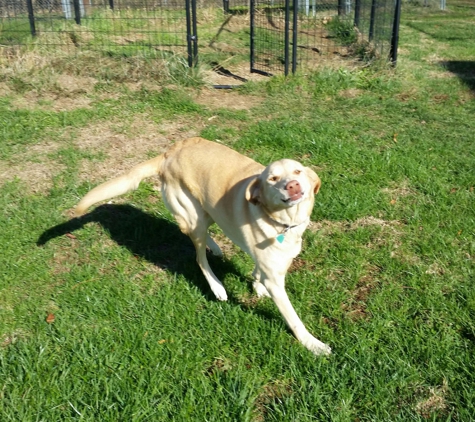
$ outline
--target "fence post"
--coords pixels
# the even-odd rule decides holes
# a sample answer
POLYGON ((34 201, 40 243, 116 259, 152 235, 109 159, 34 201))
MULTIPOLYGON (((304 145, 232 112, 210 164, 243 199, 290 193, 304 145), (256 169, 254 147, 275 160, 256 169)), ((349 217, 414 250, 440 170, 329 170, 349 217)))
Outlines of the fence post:
POLYGON ((193 67, 192 41, 191 18, 191 13, 190 0, 186 0, 185 2, 186 14, 186 26, 187 34, 186 38, 187 44, 187 49, 188 63, 189 67, 193 67))
POLYGON ((198 59, 198 40, 197 19, 197 7, 196 0, 191 0, 192 14, 192 25, 193 35, 192 39, 193 51, 193 61, 195 66, 197 65, 198 59))
POLYGON ((196 65, 198 52, 197 49, 197 38, 196 15, 196 0, 185 0, 186 14, 187 41, 188 60, 188 64, 190 68, 196 65))
POLYGON ((223 10, 225 14, 228 14, 229 12, 229 0, 223 0, 223 10))
POLYGON ((345 0, 338 0, 338 16, 341 16, 345 14, 345 0))
POLYGON ((255 1, 257 0, 250 0, 250 72, 252 73, 254 68, 255 60, 255 32, 254 28, 255 10, 255 1))
POLYGON ((290 29, 290 1, 292 0, 286 0, 285 3, 285 9, 284 42, 284 74, 287 76, 289 72, 289 53, 290 35, 289 33, 290 29))
MULTIPOLYGON (((293 20, 292 43, 292 73, 295 73, 297 68, 297 59, 298 37, 298 21, 299 1, 297 0, 293 0, 293 20)), ((306 5, 307 3, 308 5, 308 0, 307 1, 306 5)))
POLYGON ((401 15, 401 0, 396 0, 394 15, 393 27, 392 32, 390 52, 390 59, 393 66, 396 66, 397 62, 398 45, 399 37, 400 13, 401 15))
POLYGON ((359 30, 360 19, 361 1, 362 0, 355 0, 355 7, 354 22, 355 28, 356 26, 359 30))
POLYGON ((76 24, 79 25, 81 24, 81 13, 79 0, 73 0, 73 4, 75 19, 76 24))
POLYGON ((35 23, 34 12, 33 7, 32 0, 27 0, 27 6, 29 22, 31 34, 32 36, 36 36, 36 30, 35 23))
POLYGON ((109 0, 109 6, 111 10, 114 10, 114 0, 109 0))
POLYGON ((371 9, 370 19, 369 36, 369 41, 372 41, 374 36, 375 17, 376 13, 376 0, 372 0, 371 9))

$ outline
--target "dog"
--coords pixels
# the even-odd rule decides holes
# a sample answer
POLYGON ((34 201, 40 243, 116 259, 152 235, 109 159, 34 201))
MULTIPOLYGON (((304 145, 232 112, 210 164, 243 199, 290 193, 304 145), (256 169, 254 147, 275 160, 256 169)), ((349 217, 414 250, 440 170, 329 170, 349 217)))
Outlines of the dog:
POLYGON ((331 353, 330 347, 312 336, 302 322, 291 304, 285 289, 285 275, 293 259, 301 252, 302 235, 309 223, 315 195, 320 190, 321 180, 314 171, 291 159, 283 159, 272 163, 266 167, 227 147, 195 136, 175 144, 163 154, 135 166, 127 173, 95 187, 79 202, 74 211, 74 216, 78 217, 84 214, 90 206, 136 189, 143 178, 159 175, 162 199, 176 220, 181 231, 190 237, 196 249, 196 260, 212 291, 218 300, 227 301, 227 293, 222 283, 215 275, 209 265, 206 254, 207 246, 213 255, 222 256, 222 251, 208 233, 208 228, 215 222, 236 245, 251 256, 255 264, 253 286, 259 298, 265 296, 272 298, 288 326, 299 341, 315 355, 327 355, 331 353))

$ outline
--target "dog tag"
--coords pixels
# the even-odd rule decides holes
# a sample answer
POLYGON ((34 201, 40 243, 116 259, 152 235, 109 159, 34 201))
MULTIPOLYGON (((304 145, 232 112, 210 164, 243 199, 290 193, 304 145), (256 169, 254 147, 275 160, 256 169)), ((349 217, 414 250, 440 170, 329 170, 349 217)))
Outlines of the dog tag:
POLYGON ((279 243, 283 243, 283 242, 285 238, 285 235, 286 234, 283 233, 279 234, 276 238, 276 239, 279 243))

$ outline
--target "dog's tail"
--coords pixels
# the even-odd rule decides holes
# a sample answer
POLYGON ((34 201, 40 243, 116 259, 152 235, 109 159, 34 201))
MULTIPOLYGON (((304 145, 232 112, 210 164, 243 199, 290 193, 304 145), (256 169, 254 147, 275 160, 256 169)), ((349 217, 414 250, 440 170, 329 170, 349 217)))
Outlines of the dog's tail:
POLYGON ((106 200, 121 195, 138 188, 140 181, 148 177, 158 174, 164 157, 163 153, 162 155, 141 163, 132 168, 129 172, 104 183, 96 187, 86 194, 76 207, 74 211, 74 217, 78 217, 84 214, 89 207, 100 201, 106 200))

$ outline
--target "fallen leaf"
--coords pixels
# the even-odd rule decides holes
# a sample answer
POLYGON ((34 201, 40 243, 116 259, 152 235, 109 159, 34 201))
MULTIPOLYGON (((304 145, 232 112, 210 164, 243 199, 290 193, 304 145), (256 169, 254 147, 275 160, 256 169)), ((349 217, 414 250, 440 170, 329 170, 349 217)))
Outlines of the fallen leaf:
POLYGON ((49 315, 48 313, 48 317, 47 315, 46 321, 48 324, 52 324, 55 320, 55 315, 51 313, 49 315))
POLYGON ((74 235, 70 233, 66 233, 66 236, 71 239, 76 239, 78 238, 74 235))
POLYGON ((394 199, 393 198, 390 202, 390 204, 394 205, 397 201, 394 199))
POLYGON ((393 136, 393 142, 397 143, 397 139, 398 133, 394 133, 393 136))
POLYGON ((158 343, 158 344, 162 344, 166 342, 166 339, 161 339, 163 340, 159 340, 158 343))

